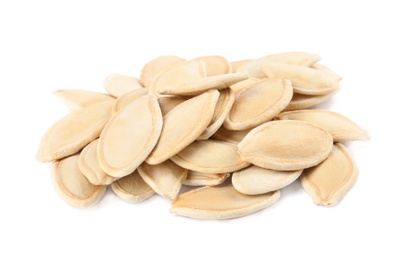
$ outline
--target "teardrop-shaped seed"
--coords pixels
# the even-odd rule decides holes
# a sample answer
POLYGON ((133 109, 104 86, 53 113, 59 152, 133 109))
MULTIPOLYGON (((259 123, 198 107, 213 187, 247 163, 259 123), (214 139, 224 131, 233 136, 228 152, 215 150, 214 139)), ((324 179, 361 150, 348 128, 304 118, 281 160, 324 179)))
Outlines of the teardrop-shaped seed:
POLYGON ((327 67, 321 64, 316 63, 312 65, 311 68, 316 69, 324 73, 333 78, 337 81, 339 81, 343 78, 337 74, 327 67))
POLYGON ((234 101, 234 95, 233 91, 229 88, 220 91, 220 95, 216 105, 215 111, 211 121, 209 125, 206 129, 198 138, 198 140, 203 140, 207 139, 215 133, 220 127, 223 123, 233 105, 234 101))
POLYGON ((174 96, 160 96, 158 100, 162 113, 163 117, 170 111, 177 106, 187 100, 188 99, 184 97, 174 96))
POLYGON ((193 59, 193 60, 205 62, 206 66, 207 77, 208 76, 210 76, 223 74, 227 74, 232 72, 232 69, 229 61, 228 61, 222 56, 215 55, 213 56, 204 56, 193 59))
POLYGON ((194 141, 207 127, 212 119, 219 95, 219 91, 213 90, 190 99, 177 106, 168 113, 163 119, 163 129, 157 144, 147 159, 146 162, 150 164, 158 164, 163 162, 179 152, 194 141))
POLYGON ((365 141, 370 139, 368 132, 360 127, 350 119, 342 115, 332 111, 326 110, 321 110, 317 109, 315 110, 298 110, 287 112, 282 113, 276 117, 281 120, 296 120, 309 122, 314 124, 328 131, 332 134, 334 142, 343 142, 360 140, 365 141))
POLYGON ((250 164, 241 159, 237 152, 237 146, 233 144, 221 141, 208 139, 210 140, 195 141, 180 152, 171 158, 172 161, 184 168, 195 171, 206 173, 226 173, 238 170, 246 167, 250 164))
POLYGON ((183 182, 183 185, 192 186, 213 186, 218 185, 224 182, 230 175, 229 173, 212 174, 193 171, 189 171, 186 178, 183 182))
POLYGON ((98 144, 98 160, 102 169, 108 174, 114 177, 122 177, 132 173, 146 158, 155 146, 160 135, 162 127, 162 117, 157 98, 151 95, 147 95, 138 99, 114 115, 108 123, 102 132, 98 144))
POLYGON ((153 94, 160 93, 158 90, 172 86, 176 84, 206 77, 206 72, 205 63, 201 61, 187 61, 163 70, 156 75, 152 80, 149 86, 149 92, 153 94))
POLYGON ((294 171, 314 166, 326 159, 332 149, 333 141, 332 135, 327 131, 313 124, 307 122, 291 120, 285 120, 281 121, 272 121, 259 126, 250 131, 248 135, 238 144, 239 152, 243 160, 250 162, 261 167, 281 171, 294 171))
POLYGON ((235 73, 217 75, 195 79, 178 83, 166 85, 161 86, 156 88, 156 91, 161 94, 176 95, 188 96, 197 95, 209 90, 214 89, 219 90, 224 89, 240 81, 244 80, 248 78, 247 74, 243 72, 235 73))
POLYGON ((245 90, 254 86, 257 82, 261 81, 261 79, 257 78, 248 78, 248 79, 240 81, 236 83, 229 87, 232 89, 236 96, 238 95, 236 94, 243 90, 245 90))
POLYGON ((141 176, 144 180, 155 192, 164 197, 172 199, 176 198, 182 185, 182 183, 186 178, 188 170, 181 167, 169 160, 157 165, 151 165, 144 163, 139 166, 138 170, 141 176))
POLYGON ((78 161, 79 155, 76 154, 57 161, 53 164, 52 173, 52 181, 57 192, 62 198, 65 201, 71 205, 76 207, 83 208, 91 206, 97 203, 103 196, 106 190, 106 186, 97 186, 90 183, 87 178, 83 175, 78 167, 78 161))
POLYGON ((167 56, 160 56, 152 60, 145 65, 142 70, 140 74, 140 81, 144 87, 149 88, 150 85, 152 80, 156 75, 162 71, 170 68, 185 61, 184 59, 176 56, 169 55, 167 56))
POLYGON ((294 93, 297 93, 309 95, 324 95, 332 92, 338 88, 338 81, 334 79, 334 78, 319 70, 307 67, 292 65, 272 63, 273 64, 263 65, 263 72, 270 78, 279 78, 286 79, 290 80, 294 90, 294 93))
POLYGON ((62 100, 66 105, 70 109, 75 111, 93 104, 106 101, 115 101, 115 98, 109 95, 102 93, 90 91, 73 89, 65 89, 61 90, 58 90, 53 93, 62 100))
POLYGON ((314 167, 305 170, 301 177, 301 183, 306 192, 309 194, 315 204, 319 205, 332 206, 336 205, 352 187, 356 181, 358 176, 358 168, 346 148, 341 144, 337 143, 333 147, 332 151, 326 160, 314 167))
POLYGON ((136 169, 132 174, 126 176, 112 183, 111 187, 113 191, 117 196, 126 201, 131 203, 135 203, 140 202, 149 198, 153 196, 155 192, 142 178, 136 169))
POLYGON ((99 136, 106 123, 111 115, 111 113, 113 102, 108 101, 106 102, 100 102, 70 113, 59 120, 46 132, 41 141, 36 157, 37 160, 44 162, 50 162, 76 153, 89 143, 99 136))
POLYGON ((284 111, 288 111, 302 109, 309 108, 322 103, 326 101, 336 94, 339 90, 339 87, 330 93, 325 95, 306 95, 297 93, 293 93, 293 95, 292 99, 285 109, 284 110, 284 111))
POLYGON ((79 157, 78 166, 83 175, 89 180, 89 182, 95 185, 109 185, 118 178, 116 178, 106 174, 101 168, 98 161, 97 152, 98 138, 87 145, 81 152, 79 157))
POLYGON ((148 89, 144 88, 140 89, 138 89, 132 90, 120 96, 116 101, 113 107, 113 112, 115 113, 122 109, 133 102, 137 99, 143 96, 148 94, 148 89))
POLYGON ((235 144, 239 144, 242 140, 251 130, 252 129, 243 130, 239 131, 229 130, 227 129, 223 126, 221 126, 218 130, 212 137, 214 139, 223 141, 235 144))
POLYGON ((126 75, 118 74, 111 74, 110 76, 106 77, 103 83, 105 90, 111 95, 115 97, 119 97, 124 94, 130 91, 135 89, 139 89, 143 88, 143 87, 137 78, 131 77, 126 75))
POLYGON ((249 88, 236 93, 236 97, 235 102, 232 107, 223 124, 227 129, 234 130, 244 130, 249 129, 271 120, 283 110, 288 104, 292 97, 293 91, 290 81, 279 79, 266 79, 261 81, 260 81, 253 86, 249 88))
POLYGON ((239 71, 246 71, 249 73, 249 77, 265 78, 267 76, 263 72, 262 67, 266 64, 278 63, 280 67, 282 63, 283 64, 289 64, 308 67, 320 60, 320 57, 314 54, 303 52, 288 52, 286 53, 282 53, 269 55, 255 60, 251 63, 246 66, 240 68, 239 71))
POLYGON ((233 74, 234 72, 238 72, 240 68, 246 66, 254 61, 254 59, 247 59, 243 60, 238 60, 230 62, 232 69, 233 74))
POLYGON ((232 178, 232 183, 236 190, 237 190, 241 193, 249 195, 254 195, 261 194, 269 192, 280 189, 290 184, 296 180, 301 174, 303 170, 293 171, 278 171, 262 168, 254 165, 239 171, 233 173, 232 178))
POLYGON ((193 190, 185 193, 177 197, 173 202, 170 211, 172 213, 187 217, 201 219, 227 219, 245 216, 266 208, 276 202, 280 196, 280 191, 276 191, 260 195, 244 195, 235 190, 232 185, 222 185, 220 186, 209 186, 193 190))

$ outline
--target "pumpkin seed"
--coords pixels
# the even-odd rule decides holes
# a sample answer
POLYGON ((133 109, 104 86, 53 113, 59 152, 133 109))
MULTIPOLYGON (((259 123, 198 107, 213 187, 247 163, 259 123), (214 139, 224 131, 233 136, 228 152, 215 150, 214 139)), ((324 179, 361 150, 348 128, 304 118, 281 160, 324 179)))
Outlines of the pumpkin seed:
POLYGON ((192 186, 213 186, 218 185, 224 182, 230 175, 229 173, 212 174, 193 171, 189 171, 186 178, 183 182, 183 185, 192 186))
POLYGON ((237 93, 239 93, 239 91, 244 90, 250 88, 256 84, 256 83, 260 81, 260 79, 256 78, 248 78, 248 79, 240 81, 236 83, 229 87, 234 91, 234 92, 237 97, 237 93))
POLYGON ((239 60, 230 62, 232 69, 233 74, 234 72, 238 72, 240 68, 246 66, 254 61, 254 59, 247 59, 243 60, 239 60))
POLYGON ((152 60, 145 65, 142 70, 140 74, 140 81, 144 87, 149 88, 151 84, 152 79, 159 73, 162 71, 170 68, 185 61, 185 60, 181 58, 176 56, 169 55, 167 56, 160 56, 152 60))
POLYGON ((130 91, 135 89, 139 89, 143 88, 143 87, 137 78, 131 77, 126 75, 118 74, 111 74, 110 76, 106 77, 103 83, 104 85, 105 90, 111 95, 115 97, 119 97, 124 94, 130 91))
POLYGON ((207 77, 208 76, 210 76, 223 74, 227 74, 232 72, 232 68, 230 62, 226 60, 223 56, 213 55, 215 56, 204 56, 193 59, 193 60, 205 62, 206 66, 207 77))
POLYGON ((70 109, 75 111, 93 104, 106 101, 110 101, 114 102, 115 98, 109 95, 97 92, 89 91, 85 90, 71 89, 66 89, 62 90, 58 90, 53 93, 62 100, 66 105, 70 109))
POLYGON ((217 140, 219 140, 235 144, 239 144, 245 136, 249 133, 251 129, 244 130, 238 131, 231 130, 227 129, 223 126, 221 126, 218 130, 212 137, 213 138, 217 140))
POLYGON ((149 198, 153 196, 155 192, 142 178, 136 169, 133 173, 113 182, 111 185, 113 192, 119 197, 125 201, 132 203, 140 202, 149 198))
POLYGON ((292 99, 285 109, 284 110, 284 111, 288 111, 302 109, 309 108, 324 102, 326 101, 336 94, 339 90, 339 87, 332 92, 328 94, 324 95, 306 95, 297 93, 293 93, 293 95, 292 99))
POLYGON ((183 97, 173 96, 162 96, 158 99, 162 114, 164 116, 170 111, 178 105, 182 103, 187 100, 187 99, 183 97))
POLYGON ((115 113, 127 106, 137 99, 143 96, 148 94, 148 90, 145 88, 141 89, 138 89, 132 90, 124 94, 117 99, 113 107, 113 112, 115 113))

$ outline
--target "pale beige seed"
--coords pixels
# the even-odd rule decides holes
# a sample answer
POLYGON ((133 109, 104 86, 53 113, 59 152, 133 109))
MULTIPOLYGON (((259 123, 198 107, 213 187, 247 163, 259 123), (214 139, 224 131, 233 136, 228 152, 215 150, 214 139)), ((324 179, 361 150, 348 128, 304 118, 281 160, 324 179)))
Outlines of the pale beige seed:
POLYGON ((280 196, 280 191, 276 191, 260 195, 244 195, 235 190, 232 185, 221 185, 217 186, 209 186, 193 190, 185 193, 179 196, 173 201, 170 212, 179 215, 192 218, 201 219, 230 219, 245 216, 256 212, 268 207, 277 201, 280 196))
POLYGON ((149 86, 149 92, 153 94, 160 93, 158 90, 181 83, 186 82, 197 79, 204 78, 207 76, 206 73, 205 63, 201 61, 186 61, 173 66, 163 70, 156 75, 152 80, 149 86))
POLYGON ((316 63, 312 65, 311 68, 316 69, 326 74, 331 77, 337 81, 343 80, 342 79, 342 77, 337 74, 329 68, 321 64, 316 63))
POLYGON ((223 57, 223 56, 214 55, 212 56, 206 56, 198 57, 194 59, 193 60, 205 62, 206 66, 207 77, 208 76, 210 76, 223 74, 227 74, 232 72, 232 68, 230 62, 223 57))
POLYGON ((258 82, 251 87, 240 91, 236 94, 235 102, 232 107, 223 124, 225 128, 232 130, 244 130, 249 129, 271 120, 285 108, 291 100, 293 92, 293 89, 289 81, 280 79, 265 79, 258 82))
POLYGON ((281 64, 289 64, 308 67, 320 60, 320 57, 314 54, 303 52, 289 52, 285 53, 282 53, 269 55, 255 60, 251 63, 247 65, 240 68, 239 71, 246 71, 249 73, 249 77, 263 78, 267 77, 266 76, 263 71, 262 67, 266 64, 271 64, 278 63, 281 67, 281 64))
POLYGON ((144 87, 149 88, 150 85, 152 80, 156 75, 162 71, 170 68, 185 61, 184 59, 176 56, 169 55, 167 56, 160 56, 152 60, 145 65, 142 70, 140 74, 140 81, 144 87))
POLYGON ((57 192, 65 202, 75 207, 83 208, 91 206, 99 202, 105 193, 106 189, 106 186, 99 186, 91 184, 85 176, 83 175, 78 167, 78 161, 79 155, 75 154, 60 160, 56 161, 53 165, 51 177, 52 177, 53 184, 57 192))
POLYGON ((221 127, 233 105, 234 101, 234 95, 233 91, 229 88, 220 91, 220 95, 216 105, 215 111, 211 121, 209 125, 206 129, 197 139, 199 140, 203 140, 207 139, 211 136, 221 127))
POLYGON ((243 60, 239 60, 230 62, 232 69, 233 74, 234 72, 238 72, 240 68, 246 66, 254 61, 254 59, 247 59, 243 60))
POLYGON ((195 171, 206 173, 226 173, 238 170, 246 167, 250 164, 242 160, 237 152, 237 146, 233 144, 221 141, 208 139, 210 140, 195 141, 180 152, 171 158, 172 161, 184 168, 195 171))
POLYGON ((102 93, 84 90, 72 89, 64 89, 62 90, 58 90, 53 93, 62 100, 68 108, 75 111, 93 104, 106 101, 115 101, 115 97, 102 93))
POLYGON ((192 186, 213 186, 218 185, 224 182, 230 175, 229 173, 212 174, 193 171, 189 171, 186 178, 183 182, 183 185, 192 186))
POLYGON ((259 126, 250 131, 248 135, 238 144, 238 151, 242 159, 260 167, 281 171, 294 171, 314 166, 325 160, 331 151, 333 144, 333 139, 331 134, 327 131, 313 124, 307 122, 291 120, 285 120, 281 121, 272 121, 259 126))
POLYGON ((169 160, 157 165, 151 165, 144 163, 137 168, 141 176, 144 180, 155 192, 164 197, 172 199, 176 198, 182 186, 182 183, 186 178, 188 170, 181 167, 169 160))
POLYGON ((111 185, 112 190, 117 196, 125 201, 132 203, 140 202, 149 198, 153 196, 155 192, 142 178, 136 169, 133 173, 113 182, 111 185))
POLYGON ((105 101, 94 104, 73 112, 63 117, 47 130, 41 141, 36 157, 37 160, 44 162, 50 162, 76 153, 89 143, 99 136, 106 123, 110 119, 113 102, 109 101, 105 101))
POLYGON ((248 78, 248 79, 240 81, 236 83, 229 87, 233 90, 233 91, 235 94, 240 92, 241 91, 249 88, 253 86, 258 82, 261 80, 257 78, 248 78))
POLYGON ((330 93, 325 95, 306 95, 302 94, 294 93, 293 94, 292 100, 290 102, 284 110, 285 111, 289 111, 301 109, 309 108, 322 103, 326 101, 336 94, 339 90, 339 87, 330 93))
POLYGON ((179 152, 194 141, 207 127, 212 119, 219 95, 219 91, 213 90, 190 99, 177 106, 169 112, 166 115, 163 119, 163 129, 157 144, 150 155, 146 160, 149 164, 158 164, 168 159, 179 152))
POLYGON ((106 174, 101 168, 98 161, 97 154, 97 147, 99 139, 96 139, 90 143, 81 151, 78 162, 78 166, 83 175, 89 180, 89 182, 95 185, 109 185, 118 178, 116 178, 106 174))
POLYGON ((188 99, 184 97, 174 96, 162 96, 158 99, 162 114, 164 116, 170 111, 178 105, 182 103, 188 99))
POLYGON ((326 160, 314 167, 305 170, 301 177, 301 183, 306 192, 310 195, 314 203, 318 205, 333 206, 340 202, 345 195, 352 187, 356 182, 358 175, 358 168, 346 148, 341 144, 337 143, 333 147, 332 151, 326 160))
POLYGON ((124 94, 130 91, 135 89, 139 89, 143 88, 143 87, 137 78, 131 77, 126 75, 118 74, 112 74, 105 78, 105 79, 103 83, 105 90, 111 95, 115 97, 119 97, 124 94))
POLYGON ((330 93, 334 91, 338 88, 338 81, 331 76, 319 70, 307 67, 292 65, 272 63, 263 66, 263 72, 270 78, 281 78, 290 80, 294 89, 294 93, 298 93, 308 95, 325 95, 330 93))
POLYGON ((296 120, 309 122, 314 124, 328 131, 332 134, 334 142, 339 142, 356 141, 358 140, 365 141, 370 139, 368 132, 360 127, 354 122, 348 118, 338 113, 332 111, 326 110, 314 109, 316 110, 298 110, 287 112, 282 113, 276 117, 280 120, 296 120))
POLYGON ((148 89, 144 88, 140 89, 138 89, 132 90, 124 94, 117 99, 113 107, 113 112, 115 113, 122 109, 133 102, 137 99, 148 94, 148 89))
POLYGON ((227 88, 232 85, 240 81, 244 80, 248 78, 247 74, 243 72, 235 73, 217 75, 211 76, 203 78, 194 79, 173 84, 165 85, 156 88, 157 93, 171 95, 177 95, 188 96, 197 95, 209 90, 214 89, 219 90, 227 88))
POLYGON ((136 100, 114 115, 107 124, 101 134, 98 144, 97 153, 98 151, 98 160, 102 169, 108 174, 114 177, 122 177, 130 174, 145 160, 156 144, 160 135, 162 127, 162 117, 157 98, 151 95, 146 95, 136 100))
POLYGON ((249 167, 233 173, 232 178, 232 183, 236 190, 243 194, 252 195, 262 194, 276 190, 280 189, 287 186, 296 180, 301 174, 303 170, 293 171, 278 171, 262 168, 254 165, 249 167))
POLYGON ((223 126, 221 126, 218 130, 212 137, 214 139, 223 141, 235 144, 239 144, 242 140, 251 130, 252 129, 243 130, 239 131, 229 130, 227 129, 223 126))

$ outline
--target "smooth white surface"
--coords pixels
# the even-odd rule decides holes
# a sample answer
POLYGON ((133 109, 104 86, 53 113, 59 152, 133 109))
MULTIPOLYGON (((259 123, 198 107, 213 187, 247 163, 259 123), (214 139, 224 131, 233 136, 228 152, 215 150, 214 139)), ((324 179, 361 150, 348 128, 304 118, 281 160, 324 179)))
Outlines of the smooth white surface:
POLYGON ((190 259, 371 259, 408 259, 407 240, 409 229, 408 199, 409 195, 407 102, 409 46, 407 35, 408 16, 405 1, 178 1, 0 1, 0 85, 2 90, 1 115, 2 184, 0 190, 1 210, 0 219, 1 259, 190 259), (58 89, 76 88, 103 92, 102 81, 110 73, 119 73, 137 76, 145 63, 160 55, 176 55, 188 59, 203 55, 221 54, 230 60, 253 58, 285 51, 307 51, 321 55, 321 62, 342 76, 341 91, 322 107, 344 114, 369 131, 372 141, 351 143, 347 145, 356 160, 360 173, 357 184, 338 206, 331 208, 314 206, 298 182, 282 190, 282 197, 275 205, 256 214, 229 221, 200 221, 175 216, 169 213, 170 200, 155 196, 147 201, 133 205, 122 201, 109 191, 98 206, 87 209, 76 209, 66 204, 54 191, 49 177, 50 165, 37 162, 34 158, 40 140, 45 131, 69 110, 51 93, 58 89))

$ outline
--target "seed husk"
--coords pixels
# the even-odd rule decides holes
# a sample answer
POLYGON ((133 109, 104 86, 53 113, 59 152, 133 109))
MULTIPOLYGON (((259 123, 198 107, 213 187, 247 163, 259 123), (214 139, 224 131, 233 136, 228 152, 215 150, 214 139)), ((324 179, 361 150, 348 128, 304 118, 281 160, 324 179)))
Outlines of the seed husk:
POLYGON ((337 74, 329 68, 321 64, 315 63, 310 67, 316 69, 328 75, 333 78, 337 81, 343 80, 342 79, 342 77, 337 74))
POLYGON ((145 65, 142 69, 140 75, 140 81, 144 87, 148 88, 151 84, 152 79, 159 73, 162 71, 170 68, 185 61, 185 59, 176 56, 170 55, 166 56, 160 56, 152 60, 145 65))
POLYGON ((118 74, 112 74, 105 78, 105 79, 103 83, 105 90, 111 95, 115 97, 119 97, 124 94, 130 91, 135 89, 139 89, 143 88, 143 87, 137 78, 131 77, 126 75, 118 74))
POLYGON ((232 72, 232 68, 230 62, 225 58, 222 56, 217 55, 214 55, 210 56, 204 56, 198 57, 194 59, 193 60, 205 62, 206 66, 207 77, 208 76, 210 76, 223 74, 227 74, 232 72))
POLYGON ((307 122, 292 120, 282 120, 269 122, 259 126, 250 131, 244 139, 238 145, 238 151, 243 160, 251 163, 260 167, 280 171, 294 171, 314 166, 326 159, 331 151, 333 143, 332 135, 327 131, 313 124, 307 122))
POLYGON ((109 185, 118 178, 116 178, 106 174, 101 168, 98 161, 97 154, 97 147, 99 139, 96 139, 90 143, 85 147, 83 149, 80 154, 78 162, 78 166, 83 175, 94 185, 109 185))
POLYGON ((242 60, 238 60, 230 62, 232 69, 233 74, 234 72, 238 72, 240 68, 246 66, 254 61, 254 59, 246 59, 242 60))
POLYGON ((184 97, 174 96, 160 96, 158 100, 162 113, 163 117, 170 111, 178 105, 182 103, 188 99, 184 97))
POLYGON ((200 136, 209 124, 213 116, 217 101, 219 96, 219 92, 215 90, 212 90, 192 98, 182 103, 167 113, 163 120, 163 128, 159 139, 155 147, 152 151, 150 155, 146 158, 146 162, 150 164, 158 164, 167 160, 190 144, 200 136))
POLYGON ((292 97, 293 89, 289 81, 278 79, 265 79, 258 82, 251 87, 240 91, 236 93, 236 99, 223 125, 230 130, 244 130, 249 129, 271 120, 283 110, 289 103, 292 97))
POLYGON ((287 186, 296 180, 301 174, 303 170, 293 171, 278 171, 267 169, 253 165, 249 167, 236 172, 232 174, 232 183, 235 189, 241 193, 249 195, 253 195, 262 194, 276 190, 280 189, 287 186))
POLYGON ((148 89, 144 88, 140 89, 138 89, 132 90, 124 94, 117 99, 113 107, 113 112, 115 113, 127 106, 137 99, 143 96, 148 94, 148 89))
POLYGON ((76 153, 99 136, 106 123, 110 119, 113 102, 109 101, 97 103, 70 113, 59 120, 52 126, 47 131, 40 142, 40 146, 36 155, 36 159, 42 162, 50 162, 76 153))
POLYGON ((282 111, 289 111, 302 109, 309 108, 322 103, 326 101, 336 94, 339 90, 339 87, 332 92, 328 94, 324 95, 306 95, 297 93, 293 93, 293 95, 292 99, 285 109, 282 111))
POLYGON ((213 186, 218 185, 224 182, 230 175, 230 173, 226 173, 214 174, 204 173, 193 171, 188 171, 187 178, 183 181, 183 185, 192 186, 213 186))
POLYGON ((122 177, 130 174, 145 160, 156 144, 161 133, 162 125, 162 117, 159 105, 156 97, 151 95, 146 95, 136 100, 123 109, 116 113, 107 124, 101 134, 98 144, 98 160, 102 169, 109 175, 116 177, 122 177))
POLYGON ((236 83, 229 87, 232 89, 236 96, 237 96, 237 92, 238 94, 240 90, 241 91, 250 88, 256 84, 257 82, 261 81, 261 79, 255 78, 248 78, 248 79, 240 81, 236 83))
POLYGON ((227 129, 222 125, 218 130, 212 137, 214 139, 223 141, 235 144, 239 144, 243 139, 251 130, 251 129, 244 130, 238 131, 231 130, 227 129))
POLYGON ((53 93, 58 97, 64 102, 67 107, 74 111, 76 111, 80 109, 96 103, 107 101, 112 101, 110 102, 116 101, 114 97, 107 94, 96 92, 84 90, 72 89, 61 89, 63 90, 58 90, 53 93))
POLYGON ((170 212, 179 215, 192 218, 201 219, 227 219, 236 218, 248 215, 268 207, 277 201, 280 196, 280 191, 276 191, 260 195, 244 195, 235 190, 232 185, 221 185, 217 186, 208 186, 190 191, 178 196, 173 202, 171 207, 170 212))
POLYGON ((334 142, 359 141, 357 140, 365 141, 370 139, 368 132, 360 127, 354 122, 350 119, 338 113, 332 111, 326 110, 317 109, 313 110, 298 110, 287 112, 282 113, 276 117, 277 119, 284 120, 296 120, 309 122, 314 124, 328 131, 332 134, 334 142))
POLYGON ((89 207, 99 202, 105 193, 107 187, 103 185, 98 186, 91 184, 88 180, 82 173, 78 167, 78 162, 79 154, 76 154, 57 161, 53 163, 52 174, 51 174, 54 187, 63 200, 75 207, 82 208, 89 207))
POLYGON ((156 194, 154 190, 144 181, 136 169, 134 172, 112 183, 111 187, 114 193, 120 198, 130 203, 137 203, 147 199, 151 197, 156 194))
POLYGON ((309 194, 315 204, 327 206, 333 206, 339 203, 345 195, 352 187, 356 182, 358 175, 358 169, 350 154, 342 144, 338 143, 333 146, 333 147, 331 152, 327 159, 318 165, 314 167, 305 170, 301 177, 301 183, 306 192, 309 194))
POLYGON ((181 167, 169 160, 168 160, 160 164, 155 165, 151 165, 144 163, 137 168, 141 176, 148 185, 158 194, 164 197, 172 199, 176 198, 182 186, 182 183, 186 178, 188 170, 181 167))

